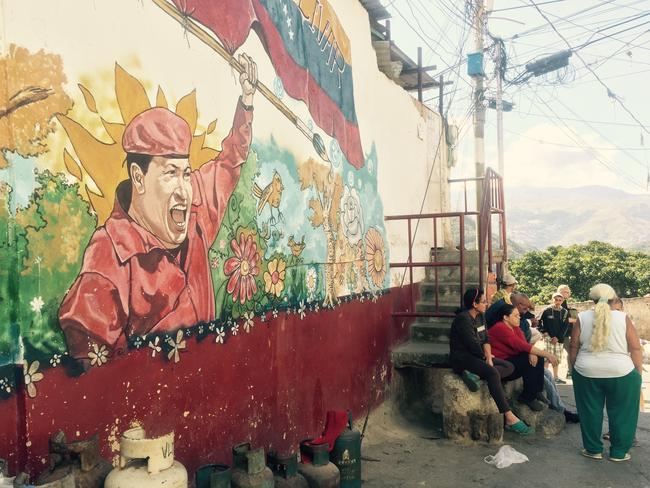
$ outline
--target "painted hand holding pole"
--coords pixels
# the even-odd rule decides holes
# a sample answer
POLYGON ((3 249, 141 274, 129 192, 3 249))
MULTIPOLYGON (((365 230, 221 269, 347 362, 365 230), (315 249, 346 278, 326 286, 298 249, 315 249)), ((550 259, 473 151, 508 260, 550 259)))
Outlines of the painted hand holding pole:
MULTIPOLYGON (((152 0, 155 4, 176 21, 187 31, 191 33, 227 61, 232 68, 240 74, 245 72, 245 67, 232 55, 222 46, 220 42, 204 30, 193 20, 187 15, 182 13, 172 4, 165 0, 152 0)), ((310 130, 305 123, 294 113, 264 84, 257 80, 256 85, 257 90, 284 115, 290 120, 292 124, 310 140, 315 150, 324 161, 330 162, 322 137, 318 134, 310 130)))

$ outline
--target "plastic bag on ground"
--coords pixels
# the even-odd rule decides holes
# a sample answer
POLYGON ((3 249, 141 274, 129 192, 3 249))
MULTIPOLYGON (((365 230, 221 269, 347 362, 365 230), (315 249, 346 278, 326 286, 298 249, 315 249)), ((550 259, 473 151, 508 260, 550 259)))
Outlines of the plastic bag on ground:
POLYGON ((484 460, 486 463, 495 465, 499 469, 505 468, 513 464, 521 463, 529 461, 529 458, 525 455, 519 452, 509 445, 503 445, 494 456, 490 455, 486 456, 484 460))

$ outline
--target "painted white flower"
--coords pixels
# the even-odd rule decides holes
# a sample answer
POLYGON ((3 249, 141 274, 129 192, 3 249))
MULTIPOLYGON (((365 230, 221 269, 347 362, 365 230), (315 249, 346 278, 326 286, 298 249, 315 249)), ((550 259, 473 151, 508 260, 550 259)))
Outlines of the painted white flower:
POLYGON ((0 390, 1 390, 7 393, 11 393, 11 385, 8 379, 9 378, 3 377, 5 378, 0 379, 0 390))
POLYGON ((180 360, 180 351, 186 348, 186 342, 184 338, 184 334, 182 329, 177 332, 175 340, 171 338, 167 338, 167 343, 173 348, 168 352, 167 356, 169 360, 174 359, 174 363, 178 363, 180 360))
POLYGON ((152 358, 156 356, 156 354, 161 352, 161 348, 159 345, 160 341, 160 337, 155 337, 154 342, 150 341, 148 345, 148 347, 152 349, 151 358, 152 356, 152 358))
POLYGON ((30 305, 31 308, 35 313, 40 314, 41 311, 44 305, 44 302, 41 296, 36 296, 38 297, 35 297, 31 300, 30 305))
POLYGON ((297 311, 297 313, 299 313, 301 321, 302 320, 303 320, 306 315, 306 308, 304 300, 300 302, 300 305, 297 311))
POLYGON ((35 383, 42 380, 44 377, 44 375, 38 371, 40 364, 38 360, 36 360, 30 364, 25 360, 24 367, 25 372, 24 376, 24 380, 27 390, 29 398, 35 398, 37 395, 37 389, 35 383))
POLYGON ((375 303, 379 300, 378 299, 379 295, 374 293, 373 292, 372 298, 372 302, 375 303))
POLYGON ((214 323, 210 323, 208 326, 209 331, 213 332, 215 331, 215 327, 216 327, 214 323))
POLYGON ((61 355, 57 354, 54 354, 53 356, 49 361, 52 367, 57 367, 61 362, 61 355))
POLYGON ((199 325, 198 332, 199 334, 203 334, 204 330, 204 326, 202 324, 200 327, 199 325))
POLYGON ((317 312, 319 311, 319 306, 317 302, 314 306, 314 311, 317 312))
POLYGON ((145 337, 143 336, 136 336, 134 340, 133 341, 133 345, 138 349, 141 347, 145 340, 145 337))
POLYGON ((226 240, 222 239, 219 243, 219 247, 222 251, 223 250, 226 248, 226 240))
POLYGON ((260 316, 260 321, 263 323, 265 323, 267 319, 267 315, 265 313, 261 313, 260 316))
POLYGON ((231 326, 231 333, 234 337, 235 336, 238 334, 239 328, 239 324, 235 323, 231 326))
POLYGON ((245 312, 243 316, 244 318, 244 322, 243 327, 246 332, 246 333, 250 333, 250 331, 253 327, 254 326, 253 317, 253 313, 251 312, 245 312))
POLYGON ((273 309, 272 314, 273 318, 277 318, 278 316, 278 311, 277 309, 273 309))
POLYGON ((108 362, 109 351, 105 345, 92 344, 92 349, 88 352, 88 357, 91 361, 92 366, 100 367, 108 362))
POLYGON ((225 339, 225 332, 224 327, 220 327, 222 328, 218 328, 216 331, 215 343, 223 344, 225 339))
POLYGON ((305 277, 306 287, 310 298, 313 298, 317 288, 318 282, 318 273, 315 267, 308 267, 305 277))

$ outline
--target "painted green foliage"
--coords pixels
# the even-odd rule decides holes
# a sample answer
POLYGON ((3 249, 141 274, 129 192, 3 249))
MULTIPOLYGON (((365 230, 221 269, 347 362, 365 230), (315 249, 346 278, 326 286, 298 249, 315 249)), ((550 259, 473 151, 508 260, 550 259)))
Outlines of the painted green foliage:
POLYGON ((46 171, 36 175, 37 186, 26 208, 17 207, 15 217, 9 212, 8 200, 3 201, 1 224, 8 231, 2 235, 8 236, 1 249, 4 266, 2 272, 7 274, 2 293, 3 298, 8 300, 1 310, 4 323, 13 324, 8 328, 12 335, 13 353, 8 349, 5 334, 1 344, 2 358, 5 362, 16 355, 16 324, 19 324, 20 335, 27 354, 31 357, 46 358, 65 351, 65 342, 58 326, 57 312, 62 297, 78 273, 86 244, 95 228, 95 219, 85 201, 80 198, 78 184, 68 184, 64 175, 46 171))

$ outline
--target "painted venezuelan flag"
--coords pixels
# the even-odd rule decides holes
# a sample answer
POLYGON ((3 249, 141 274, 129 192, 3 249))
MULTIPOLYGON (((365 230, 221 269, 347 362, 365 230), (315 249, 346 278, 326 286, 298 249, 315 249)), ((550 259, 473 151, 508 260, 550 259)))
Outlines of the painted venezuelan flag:
POLYGON ((357 168, 363 167, 364 160, 354 102, 350 47, 350 42, 328 0, 172 0, 179 10, 211 30, 219 39, 227 50, 232 54, 244 43, 251 29, 257 33, 268 53, 287 94, 306 103, 316 124, 329 135, 337 139, 342 150, 350 163, 357 168))

